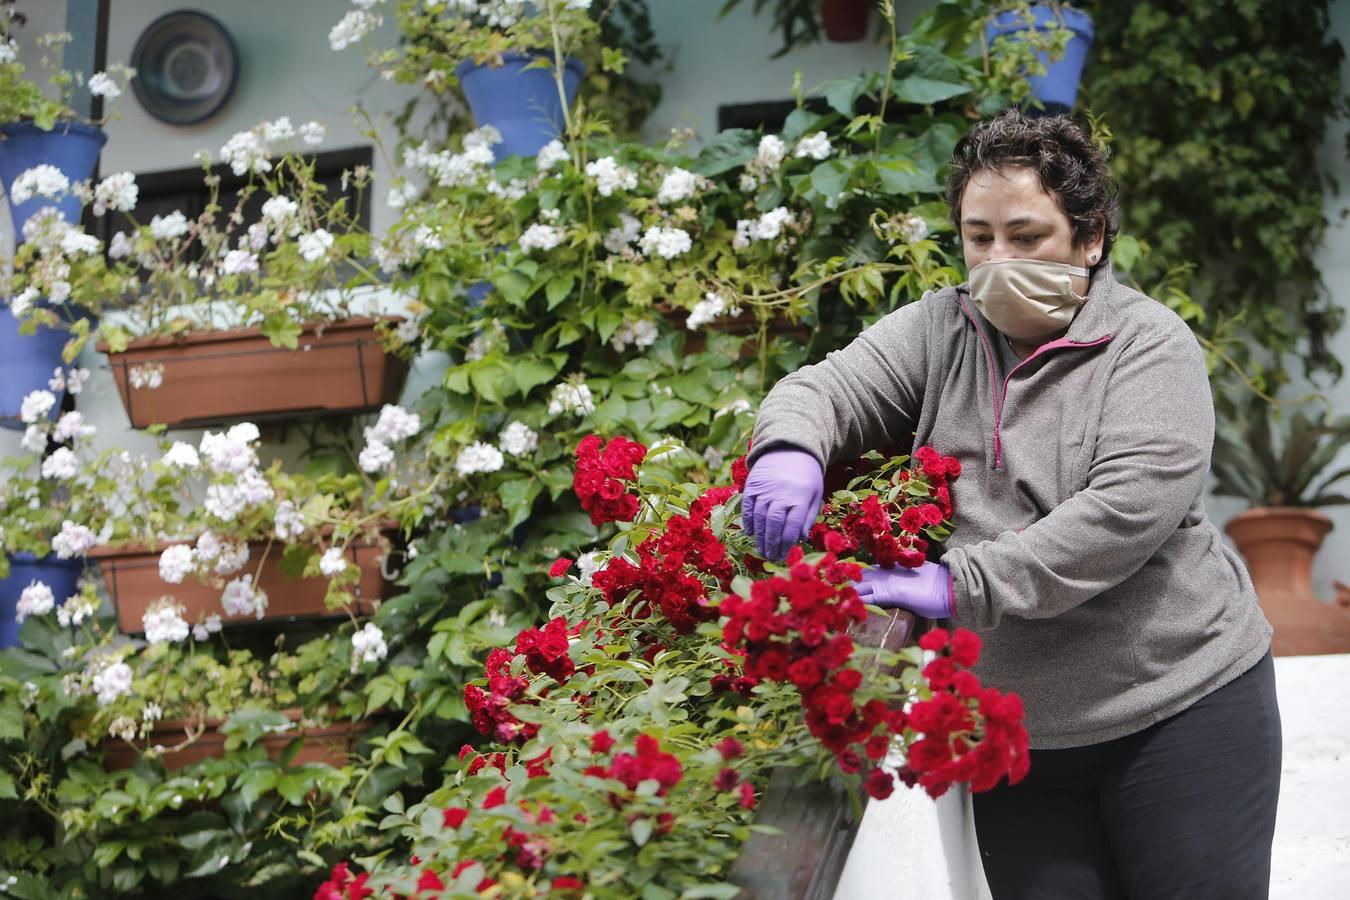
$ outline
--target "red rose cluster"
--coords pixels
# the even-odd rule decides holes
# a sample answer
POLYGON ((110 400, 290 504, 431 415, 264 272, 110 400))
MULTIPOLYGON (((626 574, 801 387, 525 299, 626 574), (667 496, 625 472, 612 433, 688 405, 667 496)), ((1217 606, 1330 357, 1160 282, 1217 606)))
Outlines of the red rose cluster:
POLYGON ((363 873, 355 876, 351 874, 348 864, 344 861, 336 864, 331 871, 329 880, 319 885, 314 895, 314 900, 361 900, 373 896, 374 891, 366 886, 369 874, 363 873))
MULTIPOLYGON (((794 547, 787 556, 788 577, 775 575, 752 584, 749 599, 732 594, 722 601, 723 641, 745 655, 745 675, 759 679, 792 683, 800 691, 808 730, 834 754, 842 770, 856 774, 863 766, 856 745, 864 746, 868 757, 877 762, 884 756, 893 730, 903 726, 903 713, 876 699, 858 707, 852 697, 862 684, 862 672, 847 665, 855 646, 846 631, 850 624, 865 620, 866 612, 852 585, 862 574, 858 564, 840 562, 829 552, 815 565, 804 562, 801 547, 794 547)), ((867 783, 874 796, 882 795, 883 786, 878 778, 867 783)), ((891 788, 889 776, 883 772, 886 795, 891 788)))
POLYGON ((899 776, 908 786, 920 785, 934 798, 942 795, 953 783, 966 782, 974 793, 992 789, 1005 774, 1012 785, 1024 779, 1029 767, 1028 736, 1022 723, 1023 708, 1019 695, 982 686, 974 674, 961 667, 973 666, 979 658, 980 638, 966 629, 958 629, 949 636, 946 631, 935 629, 924 634, 918 643, 926 650, 942 653, 925 667, 924 673, 934 692, 930 699, 913 704, 906 719, 909 729, 923 736, 912 743, 899 776))
POLYGON ((592 434, 582 439, 575 451, 577 459, 573 482, 573 488, 581 502, 582 509, 590 513, 592 523, 598 525, 609 522, 631 521, 638 513, 639 501, 636 494, 628 493, 625 483, 636 480, 636 467, 645 457, 648 448, 641 444, 616 435, 606 446, 598 435, 592 434))
POLYGON ((487 691, 474 684, 465 685, 464 697, 474 725, 480 733, 490 735, 504 743, 524 744, 537 733, 539 726, 519 721, 509 710, 510 705, 521 701, 530 680, 524 675, 511 676, 510 672, 514 658, 518 656, 524 657, 526 670, 538 675, 547 675, 559 682, 565 681, 577 670, 569 654, 571 636, 577 634, 585 626, 584 621, 570 630, 563 618, 557 617, 540 629, 525 629, 517 635, 515 653, 499 647, 490 651, 486 662, 487 691))
POLYGON ((631 605, 634 617, 648 616, 658 609, 681 634, 690 633, 699 622, 716 620, 718 613, 717 606, 710 604, 707 585, 699 576, 712 577, 724 591, 729 589, 735 570, 725 545, 716 538, 706 523, 713 508, 726 502, 736 491, 732 488, 709 489, 693 503, 688 516, 674 515, 667 522, 664 532, 650 536, 637 549, 638 561, 636 565, 621 557, 614 557, 606 567, 592 575, 593 585, 600 589, 611 606, 624 602, 634 590, 639 592, 631 605))

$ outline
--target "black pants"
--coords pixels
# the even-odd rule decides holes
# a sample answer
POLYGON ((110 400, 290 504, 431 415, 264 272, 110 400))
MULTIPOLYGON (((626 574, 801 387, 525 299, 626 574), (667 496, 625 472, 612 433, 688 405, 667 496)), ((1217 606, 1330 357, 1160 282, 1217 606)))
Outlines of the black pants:
POLYGON ((1213 898, 1267 898, 1281 766, 1281 731, 1272 658, 1269 652, 1255 667, 1180 713, 1135 734, 1104 743, 1062 750, 1032 750, 1029 775, 1015 787, 1004 785, 973 797, 975 823, 983 866, 995 900, 1026 898, 1213 898))

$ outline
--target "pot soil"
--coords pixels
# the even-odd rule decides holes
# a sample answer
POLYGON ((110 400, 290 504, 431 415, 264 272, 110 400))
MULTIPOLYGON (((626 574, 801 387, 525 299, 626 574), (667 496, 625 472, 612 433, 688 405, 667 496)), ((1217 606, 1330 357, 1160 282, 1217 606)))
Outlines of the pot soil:
POLYGON ((407 361, 385 352, 375 325, 381 321, 398 321, 397 317, 360 317, 303 329, 296 351, 276 347, 256 328, 189 333, 179 338, 142 338, 131 341, 124 352, 112 353, 104 342, 97 347, 108 356, 120 396, 132 426, 140 429, 158 423, 173 428, 195 427, 242 419, 258 421, 309 416, 371 412, 397 400, 409 367, 407 361), (140 380, 151 371, 159 374, 160 385, 151 389, 140 380))
POLYGON ((1264 507, 1250 509, 1234 517, 1225 527, 1246 560, 1263 611, 1274 628, 1273 653, 1278 656, 1350 652, 1350 612, 1343 606, 1323 603, 1313 591, 1311 580, 1312 561, 1323 540, 1333 527, 1330 518, 1312 510, 1293 507, 1264 507))
MULTIPOLYGON (((162 597, 169 596, 185 608, 183 616, 190 623, 197 623, 212 613, 220 615, 225 624, 346 616, 345 610, 330 610, 324 601, 329 580, 323 577, 291 578, 281 570, 282 547, 274 545, 263 563, 257 586, 268 595, 267 609, 261 619, 252 615, 226 615, 220 603, 225 582, 254 573, 266 549, 266 542, 250 542, 249 561, 234 575, 221 577, 219 587, 203 583, 191 575, 180 584, 166 583, 159 575, 158 558, 167 543, 151 547, 144 545, 106 545, 93 548, 87 556, 97 561, 117 616, 119 630, 126 635, 144 632, 142 619, 147 609, 162 597)), ((379 543, 351 543, 345 552, 348 562, 360 570, 360 581, 351 589, 356 599, 353 612, 359 615, 370 614, 391 584, 381 575, 381 559, 386 551, 379 543)))
MULTIPOLYGON (((227 736, 218 729, 225 723, 220 719, 175 719, 159 721, 144 741, 128 742, 119 739, 104 747, 104 765, 110 772, 134 766, 145 750, 155 746, 166 748, 161 758, 167 769, 173 770, 224 755, 227 736)), ((258 740, 272 760, 278 760, 290 742, 299 737, 304 738, 304 743, 290 763, 294 766, 316 763, 339 767, 346 765, 362 735, 371 728, 369 721, 348 722, 309 727, 296 727, 280 733, 266 735, 258 740)), ((301 709, 288 709, 280 711, 298 725, 302 718, 301 709)))

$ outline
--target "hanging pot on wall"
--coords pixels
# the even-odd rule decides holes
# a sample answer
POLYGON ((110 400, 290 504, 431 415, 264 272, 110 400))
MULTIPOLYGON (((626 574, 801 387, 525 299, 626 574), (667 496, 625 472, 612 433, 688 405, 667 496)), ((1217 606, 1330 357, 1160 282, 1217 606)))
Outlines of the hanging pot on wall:
MULTIPOLYGON (((104 746, 104 765, 107 770, 114 771, 132 767, 146 749, 157 746, 167 748, 159 757, 168 770, 175 770, 209 759, 220 758, 225 754, 228 736, 220 730, 225 721, 218 719, 175 719, 158 721, 144 740, 131 743, 120 739, 104 746)), ((360 740, 373 726, 373 721, 340 721, 321 726, 305 726, 301 724, 303 716, 300 709, 288 709, 280 711, 296 727, 261 737, 258 741, 272 761, 278 761, 291 742, 298 738, 304 739, 302 745, 288 765, 322 764, 340 768, 348 763, 360 740)))
POLYGON ((296 350, 275 347, 259 328, 189 333, 179 338, 147 338, 131 341, 124 352, 110 353, 107 344, 98 344, 99 351, 108 353, 111 370, 132 427, 141 428, 160 423, 171 428, 194 427, 241 419, 259 421, 306 416, 371 412, 397 401, 409 368, 406 360, 385 352, 376 326, 383 319, 360 317, 303 329, 296 350))
POLYGON ((1263 612, 1274 628, 1273 651, 1276 656, 1350 652, 1350 612, 1342 606, 1322 603, 1313 590, 1311 572, 1314 556, 1333 525, 1328 517, 1313 510, 1293 507, 1263 507, 1246 510, 1229 521, 1224 527, 1246 560, 1263 612))
POLYGON ((16 619, 17 604, 23 591, 35 581, 45 584, 50 588, 56 604, 60 605, 64 600, 78 591, 78 583, 84 567, 84 558, 63 560, 51 555, 39 559, 30 553, 22 552, 9 555, 9 576, 0 582, 0 649, 17 646, 20 626, 16 619))
POLYGON ((1091 17, 1086 13, 1061 4, 1034 4, 1029 9, 1034 21, 1029 26, 1022 11, 1004 11, 993 16, 986 27, 986 39, 991 44, 1000 36, 1013 36, 1030 28, 1045 31, 1061 24, 1074 32, 1063 55, 1057 62, 1051 62, 1043 52, 1038 58, 1047 68, 1046 75, 1030 78, 1032 93, 1043 103, 1047 114, 1069 112, 1074 106, 1084 64, 1094 36, 1094 29, 1091 17))
MULTIPOLYGON (((552 66, 529 66, 541 57, 510 51, 501 56, 502 66, 491 66, 467 60, 457 66, 456 71, 476 123, 480 126, 492 125, 501 133, 503 140, 493 149, 498 160, 512 155, 533 156, 548 142, 562 135, 565 118, 552 66)), ((566 100, 569 107, 576 97, 585 68, 579 60, 568 58, 562 68, 566 100)))
POLYGON ((821 0, 821 19, 823 31, 828 39, 833 42, 856 42, 864 39, 867 35, 871 12, 876 0, 821 0))
MULTIPOLYGON (((22 241, 24 224, 44 207, 56 207, 66 222, 76 226, 80 222, 81 200, 72 192, 56 198, 37 196, 15 204, 11 198, 13 184, 25 171, 42 164, 53 165, 73 183, 91 178, 107 136, 101 129, 77 123, 59 122, 52 130, 44 130, 30 122, 0 124, 0 176, 10 208, 16 244, 22 241)), ((39 328, 34 335, 19 335, 17 319, 8 313, 8 298, 4 298, 6 311, 0 314, 0 426, 21 429, 25 426, 18 418, 22 399, 32 391, 47 388, 54 370, 62 364, 61 352, 68 336, 59 329, 39 328)), ((50 413, 54 418, 61 406, 59 396, 50 413)))
MULTIPOLYGON (((346 610, 330 610, 325 602, 328 580, 322 577, 291 578, 282 570, 282 548, 274 547, 268 553, 266 541, 249 544, 249 559, 238 572, 221 580, 226 581, 259 571, 259 561, 265 556, 256 583, 269 599, 263 616, 225 614, 221 604, 222 589, 189 577, 180 584, 167 584, 159 574, 159 555, 168 545, 104 545, 93 548, 88 555, 97 562, 116 614, 119 630, 126 635, 144 632, 143 614, 165 595, 184 607, 183 617, 190 623, 196 623, 215 613, 227 624, 347 616, 346 610)), ((360 571, 360 579, 351 591, 356 598, 353 611, 359 615, 371 614, 390 586, 380 570, 385 548, 376 542, 352 542, 346 549, 346 561, 360 571)))

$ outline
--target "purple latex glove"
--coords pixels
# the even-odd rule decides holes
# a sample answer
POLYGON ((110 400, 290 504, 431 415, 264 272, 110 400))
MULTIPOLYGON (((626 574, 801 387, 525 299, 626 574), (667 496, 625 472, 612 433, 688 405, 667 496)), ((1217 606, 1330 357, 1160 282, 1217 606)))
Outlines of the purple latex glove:
POLYGON ((755 537, 757 550, 762 557, 780 562, 793 545, 807 537, 821 509, 824 489, 824 474, 821 466, 811 454, 796 449, 783 449, 766 452, 756 460, 748 476, 743 493, 742 527, 746 533, 755 537))
POLYGON ((864 569, 862 579, 856 586, 857 593, 866 603, 888 609, 905 609, 919 616, 932 619, 944 619, 953 617, 952 594, 953 590, 952 577, 947 566, 941 563, 924 562, 918 569, 898 567, 886 569, 874 566, 864 569))

